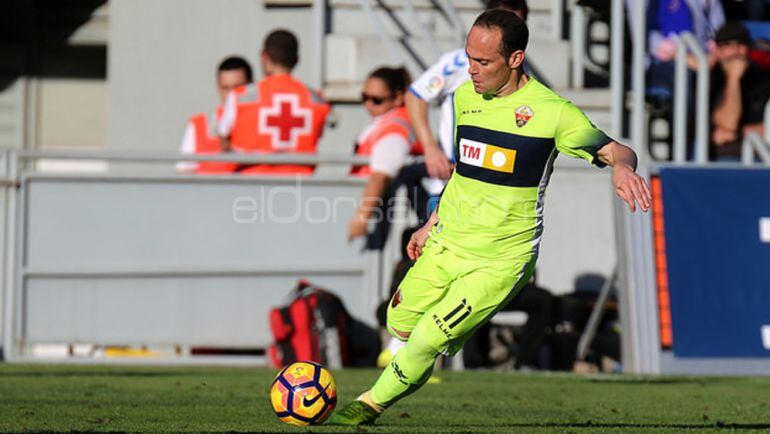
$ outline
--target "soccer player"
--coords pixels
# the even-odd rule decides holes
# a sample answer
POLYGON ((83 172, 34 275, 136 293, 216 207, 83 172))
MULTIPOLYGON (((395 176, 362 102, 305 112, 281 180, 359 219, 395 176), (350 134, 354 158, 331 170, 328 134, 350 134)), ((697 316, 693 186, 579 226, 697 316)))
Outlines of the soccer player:
POLYGON ((631 149, 612 140, 594 126, 578 108, 524 73, 522 68, 528 36, 526 24, 512 12, 496 9, 484 12, 475 21, 466 42, 471 80, 460 87, 455 94, 455 150, 458 156, 457 164, 435 212, 426 225, 413 235, 407 249, 411 258, 420 258, 407 275, 389 305, 387 327, 392 334, 407 342, 384 371, 371 389, 333 415, 327 423, 335 425, 357 425, 373 423, 384 410, 421 387, 429 377, 438 354, 454 355, 471 334, 511 300, 529 279, 536 261, 542 230, 544 193, 557 155, 561 153, 602 166, 613 166, 612 181, 616 192, 633 212, 637 206, 647 211, 652 199, 645 181, 635 173, 637 158, 631 149))

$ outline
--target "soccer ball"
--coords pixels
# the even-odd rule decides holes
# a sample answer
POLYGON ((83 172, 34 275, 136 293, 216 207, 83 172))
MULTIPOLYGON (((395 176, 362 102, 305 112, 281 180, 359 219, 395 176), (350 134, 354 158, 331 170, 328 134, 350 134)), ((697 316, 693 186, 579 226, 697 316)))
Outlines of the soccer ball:
POLYGON ((321 365, 313 362, 295 362, 284 367, 275 378, 271 386, 270 399, 273 409, 280 420, 286 423, 299 426, 304 426, 322 423, 330 416, 337 402, 337 394, 335 381, 330 372, 321 365))

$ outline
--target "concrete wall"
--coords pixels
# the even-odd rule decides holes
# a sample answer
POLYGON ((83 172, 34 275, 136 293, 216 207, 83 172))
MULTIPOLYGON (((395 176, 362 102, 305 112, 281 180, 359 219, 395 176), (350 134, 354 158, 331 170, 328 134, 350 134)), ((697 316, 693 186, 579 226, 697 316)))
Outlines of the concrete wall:
POLYGON ((41 80, 40 84, 37 123, 37 147, 46 148, 103 148, 106 138, 106 119, 107 91, 106 84, 103 80, 69 79, 48 78, 41 80))
MULTIPOLYGON (((545 203, 544 232, 537 269, 537 278, 539 284, 558 294, 571 292, 576 286, 575 279, 584 274, 598 274, 605 278, 611 274, 616 258, 613 211, 612 207, 615 196, 610 183, 610 170, 590 167, 587 163, 559 156, 546 195, 545 203)), ((593 284, 601 286, 601 281, 593 284)))
POLYGON ((110 27, 108 65, 109 94, 107 143, 109 148, 138 148, 164 150, 178 149, 187 119, 192 114, 203 111, 211 112, 218 102, 215 86, 215 67, 224 56, 235 54, 248 58, 260 78, 258 58, 264 36, 276 27, 286 27, 295 32, 300 40, 300 63, 295 71, 300 80, 310 80, 314 56, 312 50, 313 14, 310 8, 282 9, 268 9, 258 0, 229 0, 225 3, 202 0, 111 0, 110 5, 110 27))

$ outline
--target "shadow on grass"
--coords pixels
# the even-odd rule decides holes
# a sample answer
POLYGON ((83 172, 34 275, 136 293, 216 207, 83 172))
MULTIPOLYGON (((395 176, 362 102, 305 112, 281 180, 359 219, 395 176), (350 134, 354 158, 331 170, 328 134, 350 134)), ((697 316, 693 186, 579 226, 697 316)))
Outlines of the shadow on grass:
MULTIPOLYGON (((725 423, 720 421, 710 424, 689 424, 667 423, 599 423, 588 421, 585 422, 567 423, 550 422, 538 423, 503 423, 495 425, 494 427, 526 428, 617 428, 622 429, 626 428, 671 429, 710 429, 757 430, 770 429, 770 423, 725 423)), ((448 425, 457 428, 474 426, 472 425, 448 425)))
POLYGON ((719 378, 710 378, 706 379, 702 378, 629 378, 618 377, 614 378, 590 378, 583 380, 590 383, 605 384, 617 384, 633 386, 634 385, 680 385, 685 384, 702 385, 717 384, 725 381, 719 378))

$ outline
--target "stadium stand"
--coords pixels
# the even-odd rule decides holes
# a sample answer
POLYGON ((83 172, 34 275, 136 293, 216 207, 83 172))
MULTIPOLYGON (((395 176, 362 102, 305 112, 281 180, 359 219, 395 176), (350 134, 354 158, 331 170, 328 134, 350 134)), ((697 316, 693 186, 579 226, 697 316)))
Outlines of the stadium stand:
MULTIPOLYGON (((383 63, 405 64, 414 77, 441 53, 461 45, 465 29, 482 7, 477 0, 368 2, 355 0, 243 2, 228 10, 196 3, 113 0, 93 3, 56 41, 70 52, 82 53, 98 73, 82 73, 105 90, 107 111, 93 103, 72 112, 97 111, 107 139, 97 142, 102 149, 90 152, 57 149, 49 121, 40 120, 57 96, 50 90, 56 79, 69 78, 66 62, 27 38, 43 25, 36 19, 19 20, 28 30, 16 32, 22 40, 2 40, 2 48, 12 54, 1 61, 21 64, 30 52, 40 63, 0 79, 3 200, 2 214, 2 349, 7 361, 32 361, 40 344, 77 344, 179 347, 182 362, 195 362, 188 349, 197 345, 262 349, 269 343, 265 313, 303 276, 339 293, 354 316, 366 320, 386 294, 399 243, 390 243, 383 252, 361 254, 361 244, 346 245, 346 222, 353 214, 364 181, 348 177, 351 166, 367 162, 348 153, 352 139, 366 122, 358 94, 368 71, 383 63), (218 160, 233 163, 313 165, 318 169, 298 186, 293 178, 195 177, 171 173, 177 160, 178 127, 185 117, 215 98, 214 90, 199 86, 210 79, 210 66, 226 52, 259 53, 259 40, 278 23, 288 26, 303 42, 295 75, 329 97, 336 125, 318 142, 318 155, 225 156, 218 160), (99 161, 107 170, 102 174, 54 174, 39 163, 43 161, 99 161), (257 225, 261 216, 292 218, 296 209, 306 210, 291 224, 275 221, 257 225)), ((539 270, 540 283, 559 296, 572 290, 575 277, 588 271, 611 277, 606 292, 616 286, 622 338, 622 369, 627 372, 768 372, 769 331, 751 306, 740 305, 746 315, 717 310, 727 334, 696 332, 702 324, 682 310, 683 302, 705 294, 717 304, 692 307, 706 317, 724 303, 717 290, 681 261, 682 257, 700 258, 698 250, 676 250, 689 242, 706 252, 753 250, 735 263, 694 262, 704 270, 731 268, 744 280, 729 282, 714 280, 741 299, 758 299, 757 308, 770 304, 756 288, 770 279, 752 264, 766 262, 770 227, 762 188, 770 157, 767 134, 770 112, 765 108, 765 135, 747 134, 740 146, 743 165, 707 165, 709 96, 699 99, 697 90, 693 104, 673 105, 670 162, 655 162, 649 152, 641 152, 641 165, 650 176, 657 196, 654 216, 630 216, 610 198, 606 174, 560 160, 549 193, 549 212, 539 270), (713 236, 682 237, 700 225, 716 228, 713 236), (741 218, 725 213, 705 221, 715 210, 741 210, 741 218), (699 208, 679 192, 687 192, 712 208, 699 208), (709 203, 703 192, 712 190, 719 201, 709 203), (688 134, 685 119, 695 121, 695 132, 688 134), (687 144, 693 142, 693 161, 687 161, 687 144), (721 239, 725 244, 696 244, 707 239, 721 239), (704 338, 713 338, 712 351, 704 349, 704 338), (688 288, 703 288, 703 293, 686 292, 688 288)), ((531 62, 559 92, 584 110, 598 125, 642 150, 648 144, 650 112, 645 100, 644 47, 646 12, 641 2, 614 0, 598 14, 572 2, 537 0, 530 3, 531 62)), ((688 51, 703 61, 706 54, 690 43, 676 49, 680 66, 688 51)), ((694 76, 696 90, 709 82, 700 62, 694 76)), ((72 138, 85 123, 59 126, 72 138)), ((189 156, 190 162, 210 161, 211 157, 189 156)), ((247 358, 246 363, 261 363, 264 358, 247 358)), ((64 7, 44 2, 49 11, 64 7)))

